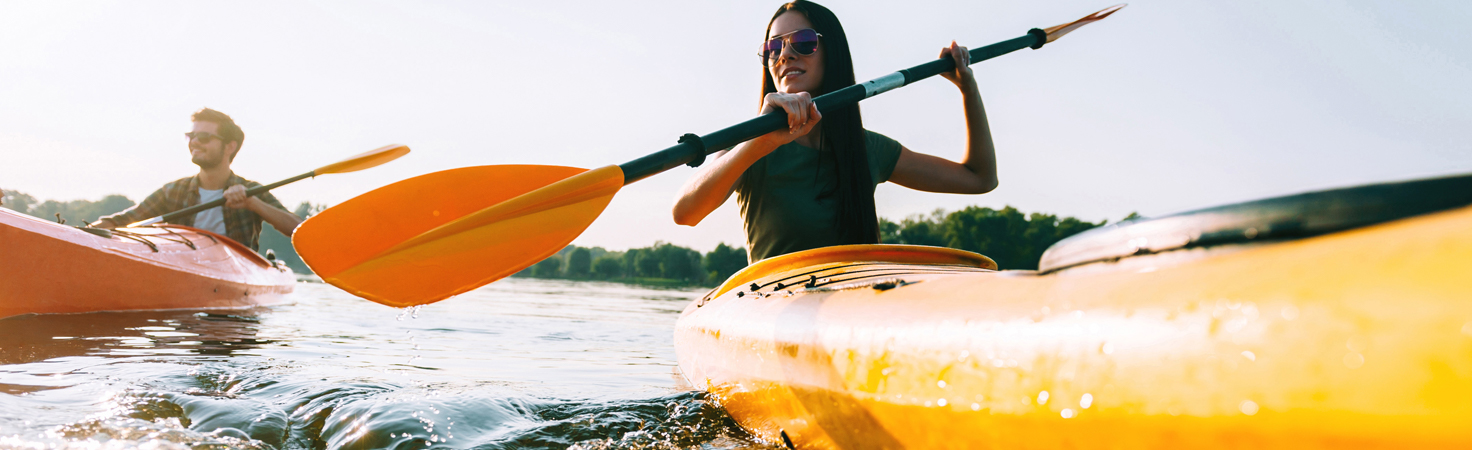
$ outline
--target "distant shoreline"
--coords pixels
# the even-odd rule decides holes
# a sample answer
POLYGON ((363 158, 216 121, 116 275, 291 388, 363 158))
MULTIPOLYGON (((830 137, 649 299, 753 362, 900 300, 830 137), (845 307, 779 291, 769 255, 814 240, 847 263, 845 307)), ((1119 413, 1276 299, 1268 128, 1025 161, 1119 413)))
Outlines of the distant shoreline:
MULTIPOLYGON (((1054 243, 1074 234, 1103 225, 1109 221, 1092 222, 1042 213, 1026 213, 1008 205, 1000 209, 971 206, 952 211, 936 210, 928 214, 911 215, 897 221, 879 217, 880 243, 922 245, 955 248, 989 256, 1005 270, 1035 270, 1043 252, 1054 243)), ((708 253, 658 240, 650 246, 619 251, 571 245, 511 276, 529 278, 582 281, 603 281, 651 287, 692 288, 717 286, 748 264, 746 248, 721 243, 708 253)), ((3 190, 3 207, 44 219, 65 218, 74 223, 89 223, 101 216, 121 211, 136 204, 122 195, 109 195, 100 200, 44 201, 15 190, 3 190)), ((262 228, 259 244, 261 254, 271 252, 298 274, 311 274, 310 269, 296 252, 290 238, 267 225, 262 228)), ((300 217, 307 218, 325 209, 326 205, 303 202, 293 210, 300 217)), ((1139 218, 1133 213, 1122 220, 1139 218)))
POLYGON ((703 283, 698 283, 666 278, 648 278, 644 277, 603 279, 599 278, 549 277, 530 275, 522 275, 518 274, 509 278, 589 282, 606 282, 647 287, 666 288, 713 288, 717 286, 703 283))

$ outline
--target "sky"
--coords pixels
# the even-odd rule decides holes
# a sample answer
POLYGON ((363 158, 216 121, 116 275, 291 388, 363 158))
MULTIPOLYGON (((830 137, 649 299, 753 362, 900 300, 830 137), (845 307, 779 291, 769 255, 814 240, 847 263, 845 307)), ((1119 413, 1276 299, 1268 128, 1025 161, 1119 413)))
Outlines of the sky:
MULTIPOLYGON (((265 1, 261 2, 50 2, 0 0, 0 186, 49 200, 94 199, 116 192, 138 201, 164 183, 195 173, 183 136, 191 112, 206 106, 231 114, 248 136, 233 167, 241 176, 267 184, 392 142, 408 144, 414 153, 376 169, 303 181, 273 191, 285 203, 338 203, 369 190, 416 175, 472 165, 533 164, 591 168, 625 162, 667 147, 684 133, 704 134, 750 118, 758 112, 760 62, 756 49, 777 2, 728 1, 502 2, 265 1)), ((1181 2, 1145 0, 1038 50, 1025 50, 974 65, 996 144, 1001 186, 985 196, 929 194, 885 183, 875 193, 879 215, 890 219, 975 205, 1113 221, 1133 212, 1151 216, 1318 189, 1472 172, 1472 42, 1462 30, 1472 19, 1472 2, 1300 1, 1181 2)), ((951 39, 974 48, 1082 17, 1112 3, 1088 1, 827 1, 849 35, 859 81, 932 60, 951 39)), ((734 199, 693 228, 673 224, 669 206, 692 170, 681 167, 625 187, 575 244, 619 250, 663 241, 703 250, 745 242, 734 199)), ((965 132, 959 91, 939 76, 863 102, 865 127, 894 138, 912 150, 957 160, 964 154, 965 132)))

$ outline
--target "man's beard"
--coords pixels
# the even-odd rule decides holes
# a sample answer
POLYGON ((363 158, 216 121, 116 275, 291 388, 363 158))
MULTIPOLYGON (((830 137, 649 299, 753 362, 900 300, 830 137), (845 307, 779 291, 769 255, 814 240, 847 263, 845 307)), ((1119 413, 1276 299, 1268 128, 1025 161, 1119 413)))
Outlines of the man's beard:
POLYGON ((214 153, 212 158, 212 152, 202 149, 200 153, 191 157, 192 162, 202 169, 213 169, 219 167, 224 161, 224 157, 223 152, 214 153))

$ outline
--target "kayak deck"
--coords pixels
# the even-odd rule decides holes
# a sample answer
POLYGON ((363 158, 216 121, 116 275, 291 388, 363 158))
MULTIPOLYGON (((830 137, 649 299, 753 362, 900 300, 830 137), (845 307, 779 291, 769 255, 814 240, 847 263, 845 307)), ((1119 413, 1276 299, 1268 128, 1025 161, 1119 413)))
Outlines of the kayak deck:
POLYGON ((772 442, 791 441, 797 448, 1383 448, 1472 446, 1472 402, 1472 287, 1465 279, 1472 266, 1472 207, 1310 238, 1225 249, 1189 249, 1050 273, 949 268, 864 260, 862 248, 851 252, 848 262, 747 274, 742 289, 726 289, 688 305, 675 329, 680 368, 692 386, 712 392, 741 426, 772 442), (811 270, 835 283, 850 272, 874 276, 837 285, 774 289, 779 279, 801 280, 811 270))
POLYGON ((0 318, 24 314, 45 314, 154 309, 238 308, 279 303, 293 288, 296 278, 285 266, 269 261, 233 240, 201 230, 178 226, 123 229, 106 237, 6 210, 0 208, 0 239, 7 253, 0 260, 0 318))

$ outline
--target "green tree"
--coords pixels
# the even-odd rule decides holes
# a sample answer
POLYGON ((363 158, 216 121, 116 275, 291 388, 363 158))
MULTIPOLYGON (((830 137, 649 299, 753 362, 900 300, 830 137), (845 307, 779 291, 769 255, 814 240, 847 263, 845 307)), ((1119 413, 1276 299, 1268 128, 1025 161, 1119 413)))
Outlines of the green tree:
POLYGON ((1102 221, 1098 224, 1082 221, 1072 217, 1068 217, 1059 221, 1054 238, 1055 242, 1090 229, 1105 225, 1107 221, 1102 221))
POLYGON ((592 264, 592 258, 590 250, 586 248, 576 247, 569 255, 567 261, 566 273, 568 277, 585 278, 591 274, 592 264))
POLYGON ((899 232, 901 228, 901 225, 882 217, 879 218, 880 242, 883 243, 887 243, 896 244, 900 242, 899 232))
POLYGON ((315 204, 304 201, 299 204, 293 211, 297 216, 305 219, 327 209, 327 204, 315 204))
POLYGON ((659 261, 659 276, 663 278, 691 282, 704 282, 707 273, 701 268, 701 257, 700 253, 691 249, 664 243, 655 247, 654 251, 659 261))
POLYGON ((903 222, 898 236, 902 242, 912 245, 944 246, 948 243, 941 225, 941 211, 937 210, 930 218, 917 215, 906 218, 903 222))
POLYGON ((707 281, 711 283, 719 283, 725 280, 747 265, 747 255, 743 247, 732 247, 720 242, 711 252, 704 256, 704 268, 707 273, 707 281))
POLYGON ((946 216, 943 210, 938 209, 927 215, 916 214, 905 218, 899 224, 881 219, 881 242, 889 243, 913 245, 946 246, 948 242, 942 226, 946 216), (885 223, 889 223, 887 232, 885 223))
POLYGON ((76 223, 76 220, 69 214, 66 203, 53 200, 46 200, 30 206, 28 214, 45 219, 50 220, 64 221, 76 223))
POLYGON ((133 201, 121 195, 113 194, 104 197, 99 201, 79 200, 66 201, 48 200, 38 203, 32 203, 27 209, 26 213, 41 218, 55 220, 58 214, 70 225, 81 225, 96 221, 99 217, 122 211, 134 205, 133 201))
POLYGON ((1104 224, 1084 221, 1070 217, 1060 219, 1055 215, 1039 213, 1025 214, 1010 206, 999 210, 974 206, 950 213, 938 210, 928 215, 913 215, 898 223, 887 221, 881 221, 881 232, 884 242, 917 245, 939 245, 981 253, 995 259, 1002 269, 1035 269, 1042 254, 1049 246, 1067 237, 1104 224))
POLYGON ((533 267, 535 276, 542 278, 555 278, 560 276, 560 272, 562 260, 555 256, 551 256, 537 263, 533 267))
POLYGON ((652 251, 645 249, 640 249, 641 251, 637 253, 637 258, 635 262, 635 275, 641 277, 654 278, 658 278, 662 276, 660 269, 660 259, 658 254, 652 251))
POLYGON ((623 269, 622 274, 626 277, 641 277, 638 266, 638 261, 644 252, 645 249, 633 248, 626 251, 622 256, 623 269))
MULTIPOLYGON (((284 263, 296 273, 307 274, 313 273, 310 269, 296 252, 290 238, 277 230, 268 223, 264 223, 258 243, 262 254, 269 250, 274 253, 278 260, 284 263)), ((303 201, 293 211, 297 216, 306 219, 326 209, 326 204, 315 204, 303 201)))
POLYGON ((1023 252, 1020 257, 1032 263, 1029 269, 1036 269, 1036 264, 1040 259, 1043 252, 1050 246, 1058 240, 1058 229, 1060 222, 1055 215, 1039 213, 1033 213, 1028 216, 1028 226, 1022 237, 1023 245, 1019 246, 1023 252))
POLYGON ((0 189, 0 205, 17 212, 24 214, 29 214, 30 207, 38 202, 36 199, 30 195, 17 191, 5 189, 0 189))
MULTIPOLYGON (((122 211, 134 205, 133 201, 122 195, 108 195, 97 201, 81 200, 64 201, 49 200, 38 202, 34 197, 17 191, 5 190, 3 196, 4 206, 19 212, 25 213, 45 219, 55 220, 57 213, 71 225, 79 225, 95 222, 98 218, 122 211)), ((295 251, 289 238, 266 222, 263 226, 259 242, 261 253, 272 252, 281 261, 297 273, 312 273, 295 251)), ((293 211, 304 219, 326 209, 326 205, 302 202, 293 211)))
POLYGON ((613 279, 623 277, 623 264, 621 256, 604 256, 598 258, 593 264, 593 272, 596 278, 603 279, 613 279))
MULTIPOLYGON (((1027 243, 1022 240, 1028 226, 1026 217, 1019 211, 1009 206, 1001 210, 972 206, 955 212, 947 216, 943 226, 949 247, 985 254, 1009 268, 1020 268, 1024 265, 1027 243)), ((1036 261, 1030 263, 1035 267, 1036 261)))

